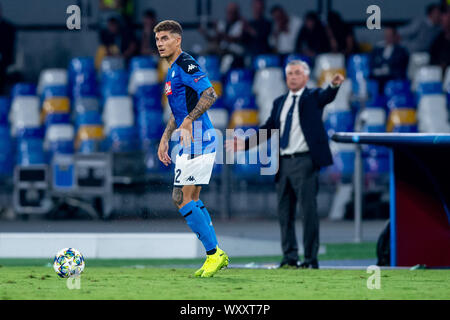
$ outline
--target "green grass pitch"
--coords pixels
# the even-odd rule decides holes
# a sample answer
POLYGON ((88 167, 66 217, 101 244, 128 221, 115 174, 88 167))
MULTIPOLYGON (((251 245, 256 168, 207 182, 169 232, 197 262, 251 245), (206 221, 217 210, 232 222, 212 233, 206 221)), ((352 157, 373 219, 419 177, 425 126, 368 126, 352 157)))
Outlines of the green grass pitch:
MULTIPOLYGON (((50 260, 42 259, 0 259, 0 300, 15 299, 165 299, 223 300, 228 299, 335 299, 450 299, 450 270, 381 270, 381 288, 369 290, 366 284, 370 275, 364 270, 331 270, 327 269, 311 270, 296 270, 239 269, 233 268, 222 270, 212 278, 193 278, 194 266, 201 265, 202 259, 176 260, 101 260, 93 259, 87 260, 85 271, 81 278, 80 289, 68 290, 65 279, 60 279, 54 272, 50 265, 50 260)), ((327 253, 321 257, 322 261, 328 259, 356 259, 373 258, 373 244, 350 245, 327 245, 327 253)), ((253 258, 231 258, 231 263, 238 263, 270 261, 278 261, 279 257, 253 258)))

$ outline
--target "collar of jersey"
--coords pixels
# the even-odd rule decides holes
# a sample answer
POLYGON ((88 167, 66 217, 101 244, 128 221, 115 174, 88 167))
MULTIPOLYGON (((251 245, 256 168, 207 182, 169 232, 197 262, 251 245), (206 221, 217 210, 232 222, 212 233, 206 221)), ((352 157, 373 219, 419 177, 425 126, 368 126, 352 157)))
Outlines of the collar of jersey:
POLYGON ((176 62, 184 52, 185 51, 181 51, 181 52, 174 61, 171 65, 170 68, 174 67, 173 66, 173 64, 177 63, 176 62))

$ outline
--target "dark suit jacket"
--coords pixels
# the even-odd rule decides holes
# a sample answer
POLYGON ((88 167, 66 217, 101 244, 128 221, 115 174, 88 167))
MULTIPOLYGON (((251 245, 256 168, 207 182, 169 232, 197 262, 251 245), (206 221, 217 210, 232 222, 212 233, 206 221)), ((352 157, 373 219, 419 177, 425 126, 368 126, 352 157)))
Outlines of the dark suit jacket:
MULTIPOLYGON (((325 130, 322 120, 323 110, 326 105, 333 101, 338 91, 338 88, 332 88, 329 86, 325 89, 318 88, 316 89, 310 89, 305 87, 299 102, 299 116, 300 124, 314 164, 319 168, 333 164, 332 156, 328 142, 328 136, 325 130)), ((269 139, 271 134, 271 129, 280 129, 280 117, 281 111, 288 94, 286 94, 274 99, 273 106, 270 117, 267 120, 259 129, 267 129, 267 139, 269 139)), ((250 138, 246 138, 246 150, 250 148, 250 138)), ((278 173, 274 180, 278 180, 278 173)), ((257 141, 259 145, 259 136, 257 141)))

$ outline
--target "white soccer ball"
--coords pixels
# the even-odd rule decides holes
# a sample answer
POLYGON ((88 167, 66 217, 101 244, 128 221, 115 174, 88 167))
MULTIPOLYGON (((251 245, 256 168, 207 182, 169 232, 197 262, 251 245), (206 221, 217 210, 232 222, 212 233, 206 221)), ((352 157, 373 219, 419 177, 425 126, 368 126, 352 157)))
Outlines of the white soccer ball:
POLYGON ((74 276, 79 276, 83 271, 85 267, 85 261, 83 255, 77 250, 73 248, 64 248, 57 253, 54 259, 53 266, 54 270, 60 277, 64 278, 68 278, 74 276))

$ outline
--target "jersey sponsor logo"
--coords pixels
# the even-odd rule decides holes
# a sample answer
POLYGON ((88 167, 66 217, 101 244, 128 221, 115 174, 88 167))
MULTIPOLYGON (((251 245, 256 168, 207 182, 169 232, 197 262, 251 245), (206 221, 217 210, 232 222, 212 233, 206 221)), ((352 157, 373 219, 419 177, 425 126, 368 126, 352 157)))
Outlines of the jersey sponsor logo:
POLYGON ((191 72, 191 71, 196 69, 197 67, 197 66, 193 64, 189 64, 191 65, 188 65, 187 72, 191 72))
POLYGON ((172 93, 171 85, 171 81, 167 81, 169 82, 166 82, 165 87, 165 92, 166 96, 171 95, 172 93))
POLYGON ((175 76, 175 71, 172 71, 172 76, 171 74, 172 78, 175 76))

